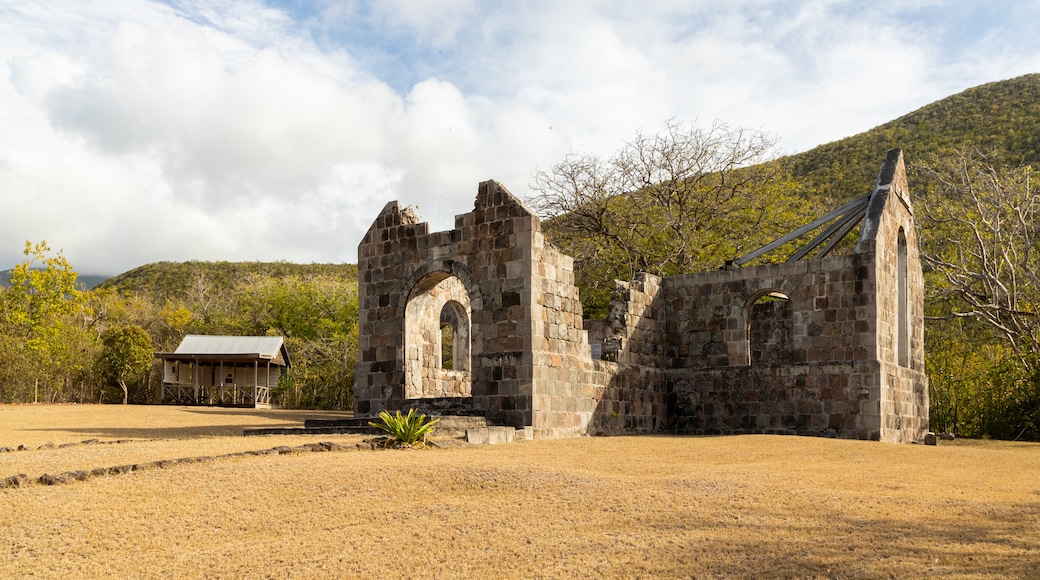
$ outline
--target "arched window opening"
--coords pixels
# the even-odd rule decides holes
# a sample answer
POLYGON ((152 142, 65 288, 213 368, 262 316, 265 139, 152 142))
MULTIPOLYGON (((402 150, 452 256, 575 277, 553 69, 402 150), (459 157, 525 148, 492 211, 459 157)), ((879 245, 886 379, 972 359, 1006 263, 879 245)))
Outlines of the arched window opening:
POLYGON ((442 307, 439 318, 440 332, 440 368, 445 370, 468 371, 470 346, 469 341, 469 317, 465 308, 458 301, 450 300, 442 307))
POLYGON ((786 294, 775 290, 765 290, 749 301, 746 311, 747 329, 746 352, 747 356, 746 365, 782 363, 788 359, 792 322, 789 298, 786 294))
POLYGON ((910 352, 909 298, 908 293, 908 262, 906 240, 904 229, 900 228, 898 233, 897 256, 897 266, 896 327, 895 346, 897 354, 897 363, 901 366, 909 366, 910 352))
POLYGON ((405 397, 413 398, 467 397, 471 395, 470 358, 471 347, 470 342, 470 300, 464 284, 456 277, 441 272, 425 277, 414 289, 406 306, 405 325, 405 397))
POLYGON ((445 370, 454 370, 453 362, 454 340, 454 328, 448 324, 441 325, 441 363, 440 367, 445 370))
POLYGON ((440 314, 440 368, 447 370, 456 370, 454 362, 455 342, 457 333, 458 319, 458 315, 450 303, 444 305, 440 314))

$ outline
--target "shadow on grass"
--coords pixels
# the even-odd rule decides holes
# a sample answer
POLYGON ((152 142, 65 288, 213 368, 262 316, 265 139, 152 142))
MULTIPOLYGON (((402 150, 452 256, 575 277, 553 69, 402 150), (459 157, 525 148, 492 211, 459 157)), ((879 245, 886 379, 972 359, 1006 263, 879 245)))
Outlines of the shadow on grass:
MULTIPOLYGON (((256 417, 284 423, 298 423, 301 428, 305 420, 316 419, 326 419, 333 420, 353 417, 353 413, 349 411, 274 409, 235 408, 229 407, 200 407, 198 408, 184 408, 179 410, 189 413, 202 416, 256 417)), ((275 426, 270 424, 258 425, 258 427, 275 426)))
POLYGON ((201 437, 230 436, 241 436, 244 429, 272 427, 271 423, 215 425, 174 427, 147 427, 135 428, 109 427, 47 428, 27 429, 24 431, 65 433, 74 433, 101 438, 134 439, 185 439, 201 437))
MULTIPOLYGON (((889 518, 848 518, 822 509, 801 523, 782 525, 754 525, 717 519, 688 521, 683 528, 702 526, 720 539, 701 539, 683 548, 681 559, 689 563, 689 571, 722 576, 731 576, 734 570, 754 570, 755 578, 859 578, 960 576, 1006 578, 1040 578, 1040 502, 1021 504, 996 504, 963 502, 931 519, 911 522, 889 518)), ((790 514, 772 514, 783 519, 790 514)))

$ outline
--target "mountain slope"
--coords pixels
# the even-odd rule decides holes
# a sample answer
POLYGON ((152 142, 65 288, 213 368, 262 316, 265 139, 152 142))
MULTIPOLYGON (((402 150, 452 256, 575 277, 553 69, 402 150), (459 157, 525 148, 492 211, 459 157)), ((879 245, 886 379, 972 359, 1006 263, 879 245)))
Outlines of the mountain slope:
POLYGON ((298 264, 283 262, 192 262, 160 262, 144 265, 109 279, 101 284, 99 288, 113 288, 118 291, 148 296, 160 303, 169 299, 183 299, 200 280, 204 280, 206 285, 219 288, 233 286, 253 276, 269 278, 303 277, 320 275, 341 278, 347 283, 357 284, 357 266, 353 264, 298 264))
POLYGON ((1013 164, 1040 163, 1040 74, 1031 74, 1012 79, 980 85, 931 104, 866 132, 777 160, 803 184, 805 197, 842 202, 870 191, 881 161, 889 148, 902 148, 910 167, 951 148, 975 148, 992 155, 995 162, 1013 164))

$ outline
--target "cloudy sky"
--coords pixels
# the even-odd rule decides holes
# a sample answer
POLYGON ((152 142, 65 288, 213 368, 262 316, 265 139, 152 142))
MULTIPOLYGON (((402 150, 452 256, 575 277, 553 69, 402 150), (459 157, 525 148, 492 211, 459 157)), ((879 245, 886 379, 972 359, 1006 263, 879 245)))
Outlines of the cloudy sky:
POLYGON ((154 261, 214 260, 354 262, 359 239, 383 204, 393 199, 416 206, 434 230, 448 229, 453 215, 471 210, 478 182, 494 177, 520 196, 527 194, 533 171, 549 168, 570 152, 610 154, 639 131, 656 132, 668 118, 705 125, 716 119, 776 135, 782 152, 793 153, 872 128, 936 100, 983 83, 1040 71, 1040 0, 1005 1, 823 0, 550 0, 210 1, 0 0, 0 270, 21 261, 25 242, 45 240, 84 274, 114 274, 154 261))

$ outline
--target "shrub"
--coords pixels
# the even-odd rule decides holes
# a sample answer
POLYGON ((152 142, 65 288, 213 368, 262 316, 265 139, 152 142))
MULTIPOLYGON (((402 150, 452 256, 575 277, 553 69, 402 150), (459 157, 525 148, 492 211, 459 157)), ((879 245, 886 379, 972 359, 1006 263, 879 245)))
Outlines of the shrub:
POLYGON ((370 422, 369 425, 387 432, 391 439, 396 440, 405 445, 414 445, 420 442, 424 444, 427 436, 439 420, 426 421, 426 414, 416 415, 416 410, 412 407, 404 417, 399 409, 394 416, 388 411, 382 411, 379 416, 383 423, 370 422))

